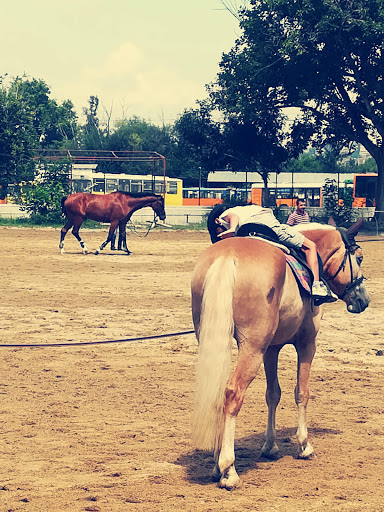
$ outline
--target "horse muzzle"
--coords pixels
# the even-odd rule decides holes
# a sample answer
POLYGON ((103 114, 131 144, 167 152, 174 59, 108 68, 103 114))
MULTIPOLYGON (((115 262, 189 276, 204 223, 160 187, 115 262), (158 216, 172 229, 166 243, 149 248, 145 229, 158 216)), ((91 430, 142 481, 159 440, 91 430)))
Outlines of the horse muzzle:
POLYGON ((347 304, 347 308, 348 312, 357 314, 362 312, 369 306, 370 300, 367 292, 365 286, 359 286, 358 289, 353 290, 352 292, 345 297, 345 301, 347 304))

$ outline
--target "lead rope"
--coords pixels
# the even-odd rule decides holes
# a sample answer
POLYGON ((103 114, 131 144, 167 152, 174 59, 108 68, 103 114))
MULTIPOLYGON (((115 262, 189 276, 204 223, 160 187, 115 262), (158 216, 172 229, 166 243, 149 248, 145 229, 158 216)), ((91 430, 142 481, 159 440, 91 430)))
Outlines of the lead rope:
POLYGON ((140 341, 147 340, 178 336, 190 334, 194 334, 195 332, 193 329, 188 331, 176 332, 172 333, 155 335, 140 337, 123 339, 98 341, 80 342, 49 343, 43 344, 44 343, 34 344, 0 344, 0 348, 36 348, 57 347, 80 346, 95 345, 116 343, 120 343, 140 341))

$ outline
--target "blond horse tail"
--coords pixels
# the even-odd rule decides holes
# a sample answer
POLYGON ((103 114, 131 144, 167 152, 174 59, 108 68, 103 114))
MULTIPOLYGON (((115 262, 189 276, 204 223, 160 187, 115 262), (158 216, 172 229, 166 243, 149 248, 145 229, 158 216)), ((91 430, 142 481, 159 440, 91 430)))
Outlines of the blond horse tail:
POLYGON ((199 331, 199 350, 196 373, 197 386, 192 433, 192 438, 197 448, 205 450, 216 449, 220 446, 224 424, 224 395, 229 376, 231 365, 231 358, 234 328, 232 302, 236 271, 236 261, 231 257, 220 257, 210 267, 205 277, 199 331))

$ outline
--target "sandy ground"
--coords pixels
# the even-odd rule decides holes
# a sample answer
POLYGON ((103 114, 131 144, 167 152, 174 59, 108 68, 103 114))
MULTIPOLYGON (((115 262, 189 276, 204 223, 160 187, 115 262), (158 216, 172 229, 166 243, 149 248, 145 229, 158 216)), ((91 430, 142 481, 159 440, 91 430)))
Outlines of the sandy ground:
MULTIPOLYGON (((384 318, 384 240, 361 242, 365 254, 364 267, 372 303, 362 315, 349 315, 342 301, 326 307, 311 379, 311 399, 309 409, 309 433, 317 456, 308 462, 296 459, 296 409, 293 396, 296 362, 292 346, 283 349, 280 361, 280 377, 283 394, 278 411, 277 424, 281 458, 272 462, 259 456, 266 422, 265 385, 263 372, 251 385, 236 427, 236 465, 243 482, 241 488, 232 492, 218 489, 210 478, 213 461, 210 453, 196 452, 190 442, 196 342, 192 334, 136 342, 49 348, 1 348, 0 385, 0 511, 215 511, 384 511, 384 473, 384 341, 382 333, 384 318)), ((101 341, 187 331, 192 328, 190 310, 190 274, 197 256, 210 243, 206 233, 175 231, 149 233, 149 237, 128 236, 131 257, 107 250, 101 255, 82 255, 78 243, 70 234, 66 240, 66 255, 58 253, 59 229, 20 229, 4 227, 0 229, 1 279, 0 344, 15 344, 101 341)), ((83 231, 89 249, 95 250, 107 231, 83 231)))

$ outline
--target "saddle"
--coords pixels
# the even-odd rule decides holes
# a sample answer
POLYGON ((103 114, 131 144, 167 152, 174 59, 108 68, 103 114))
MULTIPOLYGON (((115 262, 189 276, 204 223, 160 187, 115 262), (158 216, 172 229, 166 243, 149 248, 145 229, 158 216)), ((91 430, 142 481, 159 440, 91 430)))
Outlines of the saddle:
MULTIPOLYGON (((241 226, 239 229, 236 236, 262 239, 272 244, 280 247, 285 253, 286 260, 290 267, 297 281, 298 285, 310 294, 314 278, 312 271, 308 265, 306 259, 304 252, 300 249, 296 249, 288 246, 281 242, 275 232, 269 227, 262 224, 251 223, 241 226)), ((320 280, 323 276, 323 263, 318 253, 318 257, 320 280)))

